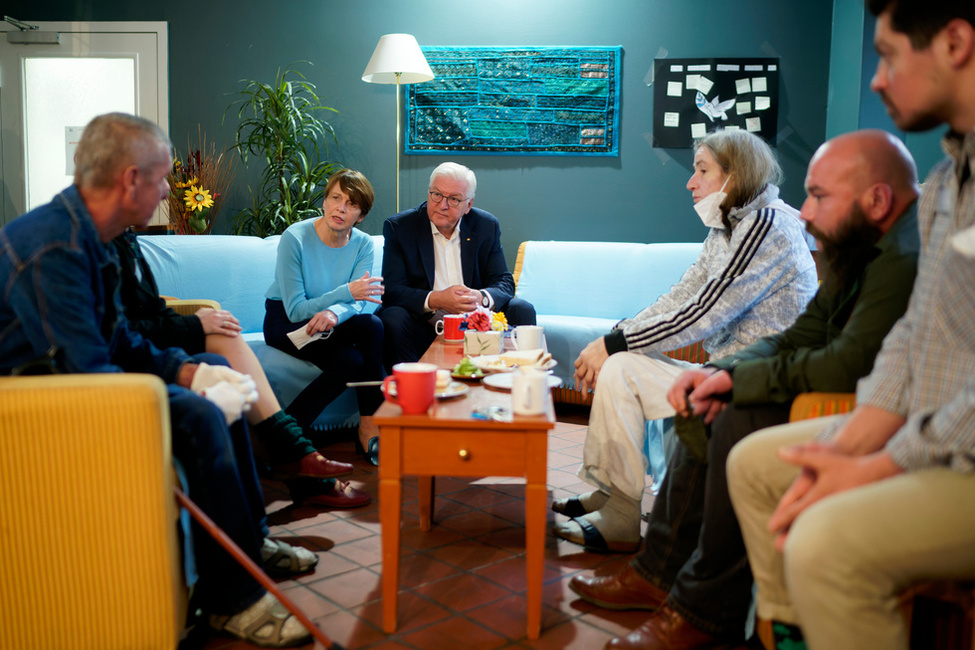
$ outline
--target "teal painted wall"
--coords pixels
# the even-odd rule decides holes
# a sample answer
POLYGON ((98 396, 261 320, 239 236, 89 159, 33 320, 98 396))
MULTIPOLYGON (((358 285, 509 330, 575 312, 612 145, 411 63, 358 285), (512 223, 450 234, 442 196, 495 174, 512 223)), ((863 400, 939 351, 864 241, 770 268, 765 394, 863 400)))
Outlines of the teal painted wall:
POLYGON ((859 128, 859 117, 860 113, 864 23, 864 6, 862 0, 834 0, 828 96, 825 139, 859 128))
POLYGON ((941 127, 925 133, 907 133, 899 130, 890 118, 880 97, 870 90, 870 83, 876 69, 878 58, 873 46, 875 18, 866 11, 862 0, 834 0, 832 41, 826 126, 826 138, 860 128, 878 128, 897 134, 905 143, 914 156, 922 181, 934 164, 944 156, 939 142, 945 129, 941 127))
MULTIPOLYGON (((440 0, 336 2, 332 0, 224 1, 144 3, 121 0, 6 0, 3 12, 23 20, 166 20, 170 30, 170 134, 179 147, 200 125, 209 138, 227 143, 236 119, 220 123, 238 79, 271 80, 279 66, 303 59, 316 63, 306 71, 328 104, 342 111, 333 121, 340 141, 334 155, 344 163, 364 171, 377 188, 377 202, 362 228, 376 234, 395 207, 394 87, 362 83, 360 76, 380 35, 392 32, 413 33, 422 45, 622 45, 623 51, 621 154, 616 158, 557 157, 455 156, 478 173, 477 205, 500 216, 506 252, 512 262, 518 242, 528 239, 636 241, 699 241, 705 236, 684 186, 691 172, 692 153, 688 150, 659 150, 649 146, 653 90, 644 80, 656 56, 685 57, 782 57, 778 150, 787 175, 784 197, 796 206, 803 200, 802 184, 808 159, 825 135, 833 1, 738 0, 729 3, 710 0, 534 0, 456 1, 440 0)), ((429 171, 445 157, 403 156, 401 204, 406 207, 423 201, 429 171)), ((246 191, 232 194, 229 208, 246 206, 246 191)))

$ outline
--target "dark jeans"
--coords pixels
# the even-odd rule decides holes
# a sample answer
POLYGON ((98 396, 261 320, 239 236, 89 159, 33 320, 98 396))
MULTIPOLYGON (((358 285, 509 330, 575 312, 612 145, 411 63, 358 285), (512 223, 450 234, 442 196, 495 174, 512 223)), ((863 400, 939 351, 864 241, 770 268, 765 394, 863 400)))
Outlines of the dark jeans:
MULTIPOLYGON (((288 318, 281 301, 268 299, 266 303, 264 333, 267 344, 300 359, 312 362, 323 371, 284 409, 303 427, 309 428, 323 409, 347 389, 346 381, 382 380, 386 375, 382 362, 383 324, 374 314, 359 314, 336 326, 330 336, 297 349, 286 335, 309 322, 292 323, 288 318)), ((383 401, 381 390, 377 387, 356 388, 356 394, 360 416, 372 415, 383 401)))
MULTIPOLYGON (((387 372, 391 372, 392 365, 402 362, 416 362, 436 338, 436 333, 429 321, 430 314, 414 314, 400 306, 384 306, 377 313, 382 320, 385 332, 383 356, 387 372)), ((504 313, 510 327, 536 324, 536 316, 534 308, 530 303, 522 299, 512 298, 503 309, 495 309, 504 313)))
POLYGON ((747 407, 728 406, 711 424, 707 462, 703 463, 693 458, 679 441, 669 462, 660 492, 654 503, 642 550, 633 562, 634 568, 644 577, 669 593, 668 604, 699 629, 729 641, 742 640, 751 603, 753 582, 740 530, 728 493, 726 474, 726 459, 734 444, 756 430, 787 422, 790 404, 747 407))
MULTIPOLYGON (((228 428, 223 413, 211 402, 187 389, 169 384, 168 389, 172 434, 172 450, 182 466, 189 484, 188 496, 256 562, 260 564, 260 549, 267 532, 264 501, 256 471, 246 424, 243 417, 228 428)), ((194 594, 194 601, 208 613, 233 614, 243 609, 259 599, 266 592, 206 531, 193 523, 193 544, 199 577, 194 594)), ((221 356, 201 353, 192 359, 215 365, 228 365, 221 356)))

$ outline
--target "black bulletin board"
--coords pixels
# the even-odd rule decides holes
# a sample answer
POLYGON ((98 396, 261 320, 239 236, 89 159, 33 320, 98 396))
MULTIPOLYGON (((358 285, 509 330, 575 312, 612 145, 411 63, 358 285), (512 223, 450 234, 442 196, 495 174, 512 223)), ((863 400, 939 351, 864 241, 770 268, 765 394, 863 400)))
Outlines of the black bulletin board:
POLYGON ((654 81, 653 147, 666 148, 691 148, 693 141, 707 133, 723 128, 739 128, 754 132, 774 147, 778 120, 779 60, 775 58, 665 59, 654 60, 654 81))

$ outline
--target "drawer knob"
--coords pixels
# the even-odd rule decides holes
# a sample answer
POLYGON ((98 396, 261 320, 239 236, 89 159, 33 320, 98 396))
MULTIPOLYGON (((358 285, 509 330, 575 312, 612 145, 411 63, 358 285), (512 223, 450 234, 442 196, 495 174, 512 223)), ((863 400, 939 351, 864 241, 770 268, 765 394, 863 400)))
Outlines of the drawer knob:
POLYGON ((460 459, 463 461, 469 461, 471 456, 470 452, 466 449, 461 449, 458 454, 460 459))

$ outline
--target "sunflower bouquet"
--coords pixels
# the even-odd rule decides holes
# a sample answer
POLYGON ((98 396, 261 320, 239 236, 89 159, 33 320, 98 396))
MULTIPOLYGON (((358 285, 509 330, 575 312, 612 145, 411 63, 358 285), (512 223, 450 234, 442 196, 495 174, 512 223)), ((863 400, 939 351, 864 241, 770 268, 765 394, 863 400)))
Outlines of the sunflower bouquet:
POLYGON ((170 228, 177 234, 210 234, 223 196, 234 177, 234 156, 217 155, 212 141, 208 146, 205 137, 200 135, 200 148, 192 149, 187 145, 188 155, 182 159, 177 155, 173 162, 172 170, 168 177, 170 192, 168 199, 170 228))

